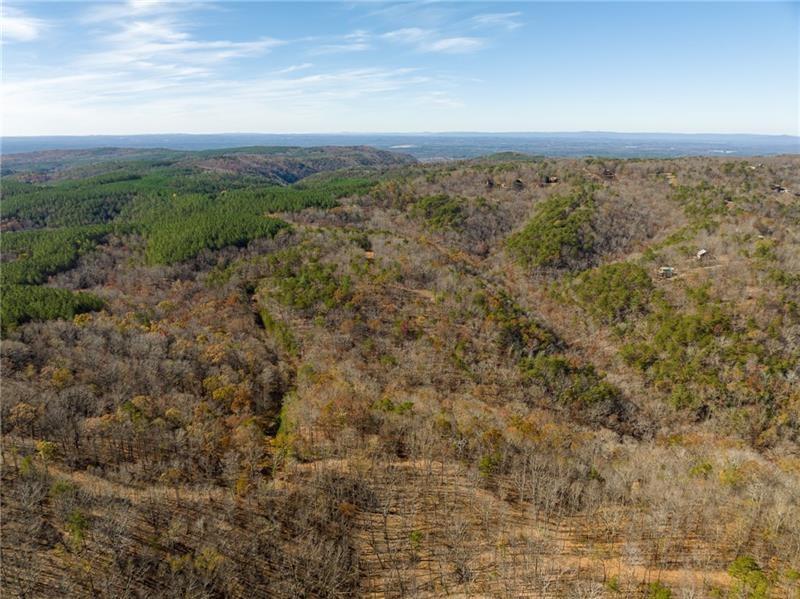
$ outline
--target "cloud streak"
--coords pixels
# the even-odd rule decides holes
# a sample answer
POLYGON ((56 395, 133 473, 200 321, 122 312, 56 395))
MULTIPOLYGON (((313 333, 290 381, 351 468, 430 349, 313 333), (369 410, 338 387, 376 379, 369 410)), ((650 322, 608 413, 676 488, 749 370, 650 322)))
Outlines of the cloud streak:
MULTIPOLYGON (((408 106, 426 95, 425 88, 435 83, 429 77, 410 68, 391 69, 361 68, 293 76, 292 72, 240 80, 189 80, 179 85, 163 80, 135 80, 123 74, 79 75, 36 80, 12 85, 5 90, 8 119, 16 123, 35 122, 43 134, 78 134, 86 132, 85 123, 93 123, 97 129, 125 133, 134 124, 140 130, 201 132, 205 131, 260 130, 286 131, 323 130, 337 121, 336 115, 344 115, 352 119, 362 107, 395 102, 399 94, 407 95, 408 106), (221 108, 228 108, 225 120, 219 120, 221 108), (124 121, 119 120, 122 113, 128 116, 124 121)), ((428 102, 443 106, 447 99, 442 95, 432 94, 428 102)))
POLYGON ((505 13, 489 13, 477 15, 471 18, 471 23, 477 27, 499 27, 510 31, 522 27, 523 23, 518 19, 522 16, 522 12, 507 12, 505 13))
POLYGON ((433 53, 460 54, 474 52, 485 47, 487 42, 483 39, 476 37, 459 36, 451 37, 444 36, 436 30, 412 27, 385 32, 381 37, 387 41, 414 47, 418 52, 433 53))
POLYGON ((83 55, 77 63, 84 68, 105 69, 129 69, 136 72, 138 77, 170 78, 183 79, 187 77, 210 76, 214 70, 224 63, 235 59, 260 56, 285 43, 281 40, 265 37, 250 41, 206 40, 195 37, 179 17, 183 11, 194 5, 186 3, 147 2, 143 0, 132 0, 124 5, 99 8, 83 17, 93 22, 99 16, 105 16, 104 25, 111 29, 99 37, 102 47, 99 51, 83 55))
MULTIPOLYGON (((100 131, 125 132, 130 125, 140 130, 189 131, 275 129, 271 122, 286 130, 325 129, 337 114, 356 122, 401 107, 447 111, 464 106, 452 93, 461 84, 423 62, 418 68, 412 55, 400 53, 401 60, 388 60, 400 45, 420 54, 458 55, 478 51, 487 45, 486 38, 462 34, 471 28, 462 21, 460 28, 407 26, 383 32, 369 27, 353 28, 349 32, 281 39, 259 35, 259 27, 251 28, 255 35, 226 39, 226 34, 212 35, 208 11, 227 10, 226 6, 174 1, 130 0, 124 3, 82 7, 61 24, 80 27, 87 38, 78 51, 53 64, 4 75, 5 134, 75 134, 100 131), (295 61, 301 55, 321 57, 317 60, 295 61), (271 58, 282 49, 282 59, 271 58)), ((47 24, 25 14, 13 12, 15 40, 35 40, 47 24)))
POLYGON ((357 30, 353 32, 336 38, 336 43, 324 44, 315 48, 310 51, 311 54, 331 54, 355 52, 362 52, 372 48, 371 43, 372 34, 364 30, 357 30))
POLYGON ((288 74, 294 72, 311 68, 314 66, 313 63, 307 62, 305 63, 290 65, 287 67, 278 70, 276 74, 288 74))
POLYGON ((31 42, 38 39, 47 26, 44 20, 32 17, 18 9, 4 5, 2 9, 2 39, 4 43, 9 42, 31 42))
POLYGON ((336 54, 340 53, 361 52, 368 50, 371 48, 370 44, 363 42, 349 42, 351 43, 331 44, 320 45, 309 52, 313 55, 336 54))
POLYGON ((486 44, 483 39, 472 37, 450 37, 436 40, 422 46, 423 50, 431 52, 437 52, 453 54, 470 53, 482 49, 486 44))

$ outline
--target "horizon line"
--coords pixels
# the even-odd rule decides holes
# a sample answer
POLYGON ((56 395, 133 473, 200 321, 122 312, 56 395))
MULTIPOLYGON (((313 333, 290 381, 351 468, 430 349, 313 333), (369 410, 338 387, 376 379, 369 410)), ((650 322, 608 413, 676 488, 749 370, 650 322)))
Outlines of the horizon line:
POLYGON ((513 131, 486 131, 454 130, 452 131, 349 131, 327 132, 275 132, 235 131, 206 133, 168 132, 122 133, 43 134, 23 135, 0 135, 0 140, 19 138, 40 138, 53 137, 58 138, 81 137, 131 137, 162 136, 224 136, 265 135, 306 136, 310 135, 323 136, 350 135, 422 136, 463 135, 595 135, 599 134, 612 135, 669 135, 692 136, 733 136, 778 137, 792 138, 800 140, 800 133, 787 133, 715 132, 638 131, 590 130, 527 131, 523 130, 513 131))

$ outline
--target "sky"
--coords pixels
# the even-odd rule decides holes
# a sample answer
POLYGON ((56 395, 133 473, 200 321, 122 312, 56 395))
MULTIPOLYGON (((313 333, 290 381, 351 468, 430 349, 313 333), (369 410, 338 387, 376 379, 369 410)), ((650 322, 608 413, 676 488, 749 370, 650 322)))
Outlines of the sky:
POLYGON ((113 2, 40 2, 4 0, 2 10, 2 130, 3 136, 239 132, 276 133, 506 131, 585 131, 798 134, 800 114, 800 2, 458 2, 384 3, 373 1, 329 2, 215 2, 136 0, 113 2))

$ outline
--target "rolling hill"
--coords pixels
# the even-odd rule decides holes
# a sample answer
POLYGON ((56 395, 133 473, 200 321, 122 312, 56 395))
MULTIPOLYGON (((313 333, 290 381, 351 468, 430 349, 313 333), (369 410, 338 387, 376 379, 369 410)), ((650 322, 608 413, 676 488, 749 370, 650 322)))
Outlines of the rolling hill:
POLYGON ((22 154, 4 161, 2 224, 3 587, 22 596, 353 597, 792 597, 800 586, 800 158, 559 159, 510 154, 428 165, 388 151, 358 148, 243 148, 197 152, 116 149, 22 154))

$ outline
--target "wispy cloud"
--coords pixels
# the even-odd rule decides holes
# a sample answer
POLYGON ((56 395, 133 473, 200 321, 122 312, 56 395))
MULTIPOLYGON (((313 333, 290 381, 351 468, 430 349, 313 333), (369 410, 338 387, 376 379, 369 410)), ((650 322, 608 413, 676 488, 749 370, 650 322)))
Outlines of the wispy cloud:
POLYGON ((364 30, 357 30, 348 34, 335 38, 334 42, 321 45, 311 49, 310 54, 330 54, 366 51, 371 48, 370 41, 372 37, 370 33, 364 30))
POLYGON ((314 66, 313 63, 306 62, 300 64, 290 65, 277 71, 277 74, 287 74, 298 71, 308 69, 314 66))
POLYGON ((412 46, 420 52, 426 52, 456 54, 473 52, 485 47, 486 42, 483 38, 461 36, 445 37, 435 30, 412 27, 413 28, 402 28, 385 33, 380 37, 389 41, 412 46))
POLYGON ((194 5, 187 3, 132 0, 123 5, 101 6, 83 17, 93 22, 99 15, 104 17, 103 26, 108 30, 98 38, 102 45, 101 50, 82 56, 78 63, 84 67, 137 70, 139 76, 186 78, 184 77, 209 75, 215 67, 234 59, 261 55, 286 42, 268 37, 248 41, 212 40, 196 38, 180 14, 194 5))
MULTIPOLYGON (((342 119, 360 123, 399 106, 424 106, 435 110, 462 106, 451 94, 458 85, 422 61, 409 58, 411 65, 389 66, 384 58, 394 52, 392 46, 404 45, 416 51, 446 54, 473 52, 484 45, 482 38, 461 36, 458 31, 433 27, 405 27, 382 34, 365 27, 328 35, 297 36, 289 40, 210 33, 210 11, 227 10, 224 4, 210 5, 193 2, 132 0, 127 2, 76 8, 71 25, 81 27, 87 42, 80 51, 49 62, 34 71, 21 69, 4 75, 4 118, 7 134, 106 132, 177 130, 188 131, 278 129, 298 131, 312 129, 323 130, 342 119), (344 54, 317 61, 286 62, 301 55, 344 54), (275 52, 283 45, 291 45, 293 52, 275 52)), ((37 22, 37 36, 43 25, 37 22)))
POLYGON ((382 38, 390 41, 410 44, 419 43, 425 40, 431 36, 433 32, 430 30, 414 27, 410 27, 391 31, 383 34, 382 38))
POLYGON ((2 24, 1 26, 3 42, 29 42, 38 39, 47 26, 44 20, 32 17, 18 9, 4 5, 2 8, 2 24))
POLYGON ((479 27, 500 27, 510 31, 516 29, 524 25, 519 19, 523 13, 519 12, 508 12, 506 13, 489 13, 477 15, 471 18, 472 24, 479 27))
POLYGON ((352 43, 330 44, 325 44, 312 49, 309 53, 318 55, 325 54, 330 54, 356 52, 360 52, 368 50, 371 46, 369 44, 362 42, 350 42, 352 43))
MULTIPOLYGON (((33 80, 10 85, 4 90, 9 120, 18 124, 35 123, 37 132, 56 134, 86 133, 86 123, 92 123, 94 130, 124 132, 134 127, 142 131, 201 131, 268 130, 284 131, 325 130, 342 114, 352 120, 363 107, 388 102, 394 103, 400 94, 408 97, 407 105, 418 94, 424 95, 427 87, 433 83, 429 77, 410 68, 391 69, 362 68, 338 70, 301 75, 285 74, 236 80, 228 79, 207 80, 190 79, 177 86, 161 80, 137 81, 124 74, 82 75, 33 80), (119 119, 125 113, 137 121, 119 119), (226 117, 220 120, 221 109, 226 117)), ((430 102, 443 100, 432 96, 430 102)))
POLYGON ((451 37, 436 40, 422 47, 431 52, 438 52, 456 54, 473 52, 482 48, 486 45, 485 41, 479 38, 471 37, 451 37))
POLYGON ((85 24, 104 23, 116 21, 122 19, 132 19, 162 15, 176 15, 180 13, 188 13, 204 5, 197 1, 165 0, 128 0, 121 2, 109 2, 90 5, 82 14, 80 21, 85 24))

